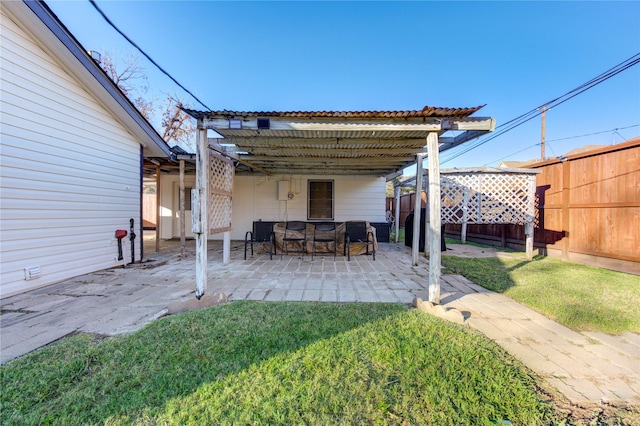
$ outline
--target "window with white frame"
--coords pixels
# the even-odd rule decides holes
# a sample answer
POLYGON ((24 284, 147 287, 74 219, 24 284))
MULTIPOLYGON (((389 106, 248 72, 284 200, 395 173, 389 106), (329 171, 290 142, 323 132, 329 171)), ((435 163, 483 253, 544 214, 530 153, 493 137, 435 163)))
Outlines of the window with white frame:
POLYGON ((308 180, 308 207, 307 220, 334 220, 334 180, 308 180))

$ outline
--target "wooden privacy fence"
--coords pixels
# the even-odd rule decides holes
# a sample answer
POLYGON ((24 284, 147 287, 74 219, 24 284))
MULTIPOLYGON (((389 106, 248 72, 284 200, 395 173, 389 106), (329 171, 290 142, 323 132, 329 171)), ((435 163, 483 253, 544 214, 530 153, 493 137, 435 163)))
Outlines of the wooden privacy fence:
MULTIPOLYGON (((536 206, 534 228, 534 242, 540 253, 579 262, 640 275, 640 137, 627 142, 565 157, 531 164, 526 167, 540 171, 536 178, 536 206)), ((524 235, 522 227, 511 225, 469 225, 467 234, 470 239, 519 248, 524 244, 524 235)), ((447 233, 461 234, 462 225, 447 225, 447 233)))

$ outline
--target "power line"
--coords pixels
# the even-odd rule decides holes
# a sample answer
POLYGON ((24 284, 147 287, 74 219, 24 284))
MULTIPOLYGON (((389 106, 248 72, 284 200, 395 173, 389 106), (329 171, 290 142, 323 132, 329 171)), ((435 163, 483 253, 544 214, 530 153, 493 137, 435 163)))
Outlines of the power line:
POLYGON ((206 105, 195 96, 192 92, 187 89, 181 84, 172 76, 159 65, 145 52, 133 41, 116 26, 97 5, 94 0, 89 0, 90 4, 94 7, 107 23, 113 28, 122 36, 132 45, 165 75, 181 88, 206 109, 213 110, 206 105))
POLYGON ((525 151, 536 146, 540 146, 540 143, 536 143, 532 145, 530 145, 520 150, 507 155, 496 160, 494 160, 484 164, 483 166, 486 166, 492 163, 495 163, 502 160, 525 151))
POLYGON ((640 53, 637 53, 588 81, 558 97, 545 103, 540 106, 529 111, 496 127, 496 129, 501 128, 503 129, 484 139, 480 139, 473 143, 465 147, 460 151, 451 155, 440 163, 445 163, 465 154, 474 149, 529 121, 540 115, 542 106, 546 106, 547 111, 560 105, 585 91, 590 89, 629 68, 640 63, 640 53))
MULTIPOLYGON (((596 132, 585 134, 572 136, 563 138, 559 138, 545 141, 546 143, 565 140, 573 139, 606 133, 610 133, 617 134, 621 137, 626 140, 623 136, 618 133, 618 130, 622 130, 640 126, 640 124, 636 124, 628 126, 616 128, 603 131, 596 132)), ((509 154, 496 160, 493 160, 484 164, 484 166, 501 161, 514 155, 518 154, 527 150, 533 147, 540 145, 540 141, 515 152, 509 154)), ((555 152, 553 152, 553 153, 555 157, 555 152)))
POLYGON ((631 125, 629 126, 616 128, 608 130, 602 131, 586 134, 573 136, 562 138, 555 139, 547 141, 548 142, 558 141, 572 139, 595 135, 606 133, 617 133, 617 131, 640 126, 640 124, 634 124, 636 125, 631 125))

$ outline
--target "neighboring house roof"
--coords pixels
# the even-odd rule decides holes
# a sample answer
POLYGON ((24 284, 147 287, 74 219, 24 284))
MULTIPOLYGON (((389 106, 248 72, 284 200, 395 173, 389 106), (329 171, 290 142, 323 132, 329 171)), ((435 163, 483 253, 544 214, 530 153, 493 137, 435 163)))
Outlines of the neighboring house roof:
POLYGON ((596 150, 607 147, 609 145, 586 145, 581 147, 575 148, 563 155, 566 157, 571 156, 591 151, 596 150))
POLYGON ((171 154, 169 147, 163 139, 151 125, 140 113, 94 60, 90 56, 88 52, 68 30, 47 5, 41 1, 24 0, 2 2, 2 6, 26 24, 28 29, 42 44, 43 48, 51 52, 65 69, 85 85, 88 91, 92 93, 140 142, 144 148, 143 152, 145 157, 152 158, 168 158, 171 154))
POLYGON ((187 113, 197 119, 199 128, 212 129, 223 137, 213 144, 214 148, 238 160, 237 173, 252 173, 257 172, 269 175, 311 174, 318 175, 367 175, 391 177, 406 167, 415 164, 417 154, 426 152, 427 136, 434 133, 439 135, 439 152, 447 150, 492 131, 495 126, 495 120, 487 117, 470 117, 483 106, 468 108, 444 108, 427 106, 420 110, 388 111, 341 111, 283 112, 202 111, 183 109, 187 113), (458 131, 457 135, 445 136, 448 131, 458 131))
POLYGON ((525 168, 530 164, 532 164, 537 162, 540 160, 533 159, 532 160, 520 161, 503 161, 499 163, 498 167, 501 168, 525 168))

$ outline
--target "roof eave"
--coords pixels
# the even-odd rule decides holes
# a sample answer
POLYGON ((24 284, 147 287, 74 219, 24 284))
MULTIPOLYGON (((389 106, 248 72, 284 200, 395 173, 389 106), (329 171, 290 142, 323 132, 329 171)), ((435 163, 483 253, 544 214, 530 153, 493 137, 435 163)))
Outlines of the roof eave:
POLYGON ((149 157, 168 158, 171 154, 169 147, 147 120, 140 113, 92 58, 79 42, 67 29, 48 6, 43 2, 31 0, 24 0, 15 2, 3 2, 3 6, 26 23, 30 31, 49 51, 57 53, 55 57, 59 60, 61 64, 76 76, 94 96, 102 102, 104 106, 136 136, 144 149, 144 155, 149 157))

